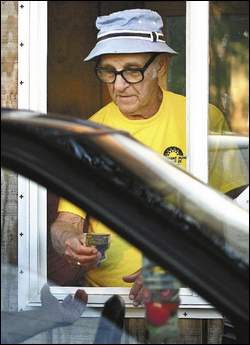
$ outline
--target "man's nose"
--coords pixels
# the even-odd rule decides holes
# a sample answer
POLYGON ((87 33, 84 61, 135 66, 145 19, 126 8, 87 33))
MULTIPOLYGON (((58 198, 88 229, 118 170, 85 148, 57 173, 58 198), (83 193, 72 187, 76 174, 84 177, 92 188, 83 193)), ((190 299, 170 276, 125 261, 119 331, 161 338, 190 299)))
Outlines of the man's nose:
POLYGON ((117 74, 116 79, 114 83, 114 87, 117 91, 121 91, 128 87, 129 85, 129 83, 121 76, 123 75, 118 75, 117 74))

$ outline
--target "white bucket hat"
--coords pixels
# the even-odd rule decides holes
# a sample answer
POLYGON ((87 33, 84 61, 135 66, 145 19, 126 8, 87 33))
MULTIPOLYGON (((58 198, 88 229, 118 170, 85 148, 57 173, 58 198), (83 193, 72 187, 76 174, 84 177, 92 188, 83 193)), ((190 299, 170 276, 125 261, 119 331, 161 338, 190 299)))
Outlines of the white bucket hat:
POLYGON ((178 54, 174 50, 167 45, 162 31, 163 25, 162 18, 157 12, 146 9, 134 9, 130 10, 127 10, 116 12, 106 16, 97 17, 96 26, 99 31, 97 38, 97 42, 94 48, 84 60, 85 62, 104 54, 140 53, 153 52, 174 54, 178 54))

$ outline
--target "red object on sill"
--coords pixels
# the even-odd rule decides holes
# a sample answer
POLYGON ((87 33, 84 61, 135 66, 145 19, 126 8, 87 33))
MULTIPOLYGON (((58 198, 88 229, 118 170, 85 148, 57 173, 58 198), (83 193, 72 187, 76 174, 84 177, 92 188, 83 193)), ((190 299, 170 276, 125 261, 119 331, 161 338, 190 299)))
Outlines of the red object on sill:
POLYGON ((178 309, 178 303, 166 303, 154 302, 152 303, 147 303, 145 304, 146 308, 146 315, 147 321, 151 324, 155 326, 161 326, 167 323, 167 322, 170 318, 170 317, 176 313, 178 309))

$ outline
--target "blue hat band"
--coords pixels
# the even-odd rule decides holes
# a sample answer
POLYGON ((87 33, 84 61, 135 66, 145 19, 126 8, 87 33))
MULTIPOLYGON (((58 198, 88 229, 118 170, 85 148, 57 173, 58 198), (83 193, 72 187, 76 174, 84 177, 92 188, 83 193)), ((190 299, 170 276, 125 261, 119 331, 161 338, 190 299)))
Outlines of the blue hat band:
POLYGON ((147 39, 153 42, 163 42, 165 43, 164 35, 162 33, 154 32, 138 32, 125 31, 121 32, 115 32, 103 34, 103 35, 98 37, 97 42, 98 43, 101 41, 108 39, 118 38, 122 37, 121 38, 127 37, 128 38, 134 38, 138 39, 139 38, 143 39, 147 39))

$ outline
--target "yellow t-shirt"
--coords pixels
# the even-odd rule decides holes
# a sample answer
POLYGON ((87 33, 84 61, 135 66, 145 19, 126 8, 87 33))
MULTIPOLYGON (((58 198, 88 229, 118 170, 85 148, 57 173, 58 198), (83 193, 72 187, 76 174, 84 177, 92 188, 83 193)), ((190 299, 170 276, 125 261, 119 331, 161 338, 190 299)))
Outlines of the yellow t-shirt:
MULTIPOLYGON (((186 97, 163 90, 163 101, 157 113, 152 117, 148 119, 138 120, 131 120, 122 115, 117 106, 112 102, 104 107, 90 118, 91 121, 111 127, 115 129, 121 129, 128 132, 135 138, 155 151, 167 157, 175 162, 185 170, 186 164, 186 97)), ((111 233, 111 244, 107 254, 107 258, 99 267, 88 272, 87 277, 91 285, 98 286, 131 286, 122 280, 122 277, 133 273, 142 267, 142 255, 138 250, 120 237, 97 220, 91 218, 90 222, 95 233, 111 233)), ((213 158, 210 164, 211 168, 209 184, 224 192, 245 183, 228 179, 223 173, 221 163, 213 158), (215 163, 219 163, 218 170, 215 163)), ((210 128, 220 134, 227 129, 222 113, 215 107, 210 105, 209 111, 210 119, 210 128)), ((59 203, 58 211, 70 212, 78 215, 84 217, 85 213, 81 210, 62 198, 59 203)))

